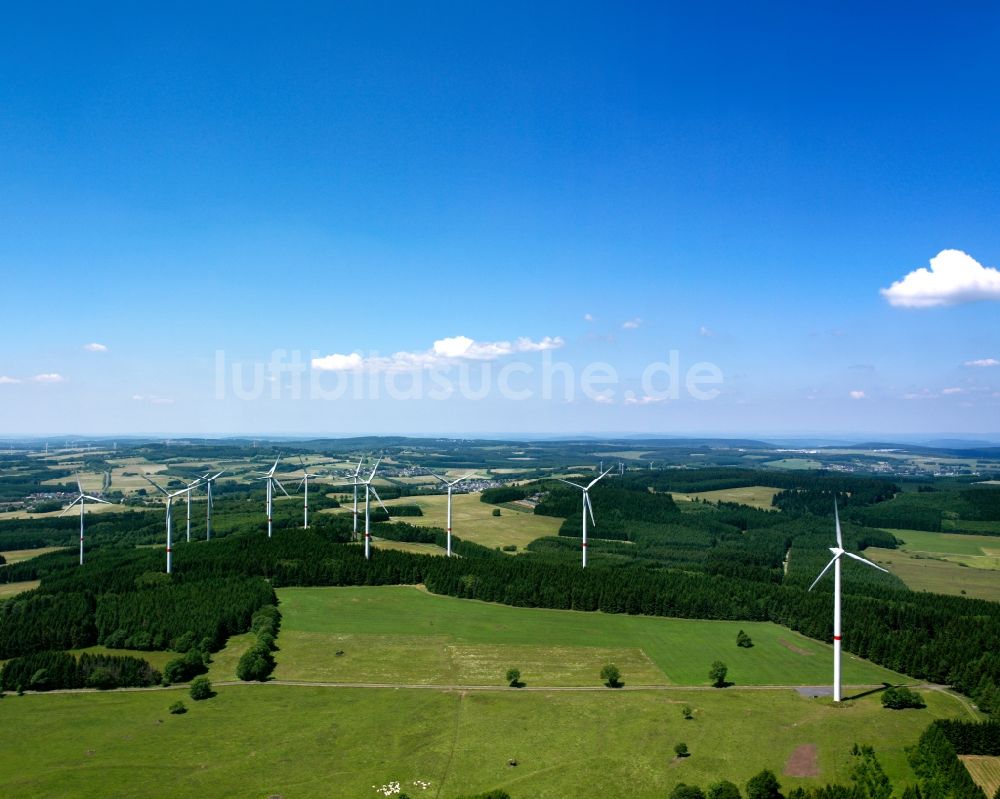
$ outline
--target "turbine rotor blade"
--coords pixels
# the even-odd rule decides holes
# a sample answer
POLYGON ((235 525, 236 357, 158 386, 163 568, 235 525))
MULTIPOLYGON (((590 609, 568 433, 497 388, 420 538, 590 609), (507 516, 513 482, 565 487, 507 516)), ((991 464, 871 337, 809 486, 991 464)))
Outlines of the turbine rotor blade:
POLYGON ((591 482, 587 487, 588 490, 593 487, 596 483, 612 471, 613 466, 607 470, 600 475, 591 482))
POLYGON ((559 481, 570 485, 578 488, 578 489, 586 491, 587 489, 583 486, 579 484, 560 478, 554 478, 559 481))
POLYGON ((89 495, 80 495, 84 498, 96 502, 104 504, 113 504, 108 501, 104 500, 100 498, 89 495))
POLYGON ((853 559, 868 565, 881 571, 889 574, 888 570, 862 557, 847 551, 846 550, 843 554, 853 559))
POLYGON ((59 516, 62 516, 69 512, 78 502, 81 502, 84 495, 81 495, 68 505, 59 516))
POLYGON ((368 486, 369 489, 385 512, 386 512, 387 516, 391 517, 391 514, 382 501, 377 492, 374 486, 368 486))
POLYGON ((143 474, 143 478, 152 485, 159 491, 166 496, 169 496, 169 493, 163 488, 154 482, 147 476, 143 474))
POLYGON ((811 591, 820 580, 837 560, 841 556, 837 555, 832 558, 820 573, 809 588, 808 590, 811 591))
POLYGON ((594 518, 591 502, 589 495, 589 493, 585 491, 584 493, 585 503, 591 519, 592 525, 596 527, 596 521, 594 518))
POLYGON ((841 528, 839 520, 839 513, 836 498, 834 503, 835 511, 835 525, 838 548, 843 549, 843 545, 842 538, 841 528))
POLYGON ((376 462, 375 466, 373 468, 370 476, 367 482, 371 482, 374 477, 382 458, 380 457, 376 462))
POLYGON ((290 496, 277 478, 272 477, 271 479, 273 483, 277 485, 280 490, 284 493, 286 497, 290 496))

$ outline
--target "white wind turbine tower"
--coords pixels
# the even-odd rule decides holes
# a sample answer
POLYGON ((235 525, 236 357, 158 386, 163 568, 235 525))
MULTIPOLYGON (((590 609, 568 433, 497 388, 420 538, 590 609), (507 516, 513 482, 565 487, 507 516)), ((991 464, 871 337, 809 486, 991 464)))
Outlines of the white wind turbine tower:
POLYGON ((224 470, 210 476, 208 472, 200 478, 206 483, 207 503, 206 530, 206 540, 210 540, 211 536, 211 516, 213 507, 212 488, 212 483, 224 473, 224 470))
POLYGON ((168 492, 163 488, 154 482, 147 476, 143 475, 145 479, 166 497, 166 534, 167 538, 166 547, 166 573, 170 574, 172 571, 172 502, 174 498, 184 494, 188 494, 200 484, 200 480, 194 482, 182 489, 172 493, 168 492))
POLYGON ((266 502, 267 524, 267 534, 270 539, 272 536, 272 526, 273 488, 275 485, 287 496, 289 496, 281 483, 274 475, 277 466, 280 460, 280 455, 274 463, 270 470, 260 478, 266 481, 266 502))
POLYGON ((85 494, 80 480, 78 476, 77 481, 79 494, 60 515, 64 515, 69 512, 75 504, 79 503, 80 507, 80 526, 79 549, 79 563, 83 566, 84 558, 84 523, 85 505, 87 500, 104 504, 112 504, 107 501, 100 498, 85 494))
POLYGON ((450 482, 445 478, 433 473, 431 474, 447 487, 447 506, 446 553, 449 558, 452 552, 451 544, 452 524, 452 491, 454 486, 460 482, 473 476, 473 472, 450 482))
POLYGON ((308 480, 312 477, 319 477, 319 475, 308 473, 304 460, 299 456, 300 463, 302 468, 303 476, 298 488, 304 488, 304 518, 303 529, 308 529, 309 526, 308 521, 308 480))
POLYGON ((384 505, 372 483, 381 458, 379 458, 376 462, 368 479, 359 482, 365 486, 365 558, 370 560, 370 546, 371 542, 370 527, 370 494, 374 494, 381 507, 389 514, 388 510, 384 505))
POLYGON ((586 568, 587 562, 587 515, 589 511, 592 524, 597 525, 593 515, 591 502, 589 496, 589 490, 600 480, 612 471, 614 467, 609 467, 609 469, 603 472, 586 486, 556 477, 559 481, 575 487, 582 491, 582 501, 583 505, 582 516, 582 568, 586 568))
POLYGON ((841 557, 847 556, 888 574, 887 570, 862 557, 847 551, 843 547, 842 536, 837 505, 835 500, 835 523, 837 547, 829 547, 833 557, 820 573, 808 590, 812 590, 829 569, 834 565, 834 625, 833 638, 834 658, 833 681, 833 702, 841 702, 841 557))
POLYGON ((352 540, 357 540, 358 536, 358 486, 364 484, 360 477, 360 471, 364 458, 362 457, 359 461, 354 473, 350 478, 353 484, 353 536, 352 540))

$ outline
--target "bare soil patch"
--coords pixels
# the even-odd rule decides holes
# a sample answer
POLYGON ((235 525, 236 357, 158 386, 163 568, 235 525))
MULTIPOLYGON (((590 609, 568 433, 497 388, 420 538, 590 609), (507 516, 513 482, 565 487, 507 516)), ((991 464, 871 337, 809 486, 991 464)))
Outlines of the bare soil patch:
POLYGON ((819 775, 817 759, 817 746, 813 744, 804 744, 799 746, 793 751, 785 765, 784 772, 785 776, 800 777, 814 777, 819 775))

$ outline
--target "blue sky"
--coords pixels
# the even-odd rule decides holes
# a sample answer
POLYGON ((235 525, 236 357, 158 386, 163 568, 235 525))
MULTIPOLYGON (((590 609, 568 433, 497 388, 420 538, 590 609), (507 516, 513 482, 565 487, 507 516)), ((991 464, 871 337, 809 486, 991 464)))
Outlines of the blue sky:
POLYGON ((1000 430, 999 264, 1000 107, 994 62, 1000 12, 985 3, 957 11, 929 4, 648 4, 357 4, 290 9, 270 3, 152 9, 134 7, 15 9, 0 30, 0 258, 5 300, 0 339, 0 430, 8 433, 602 433, 990 433, 1000 430), (572 368, 574 392, 543 396, 543 357, 572 368), (699 398, 679 382, 695 363, 713 364, 712 399, 699 398), (679 365, 678 392, 662 371, 644 386, 641 375, 674 351, 679 365), (583 371, 600 362, 615 370, 615 381, 583 391, 583 371), (337 397, 308 396, 334 379, 366 386, 337 397), (463 371, 494 386, 479 400, 457 383, 463 371), (426 396, 432 371, 453 388, 445 399, 426 396), (251 388, 254 364, 264 371, 257 390, 235 390, 234 364, 251 388), (300 377, 266 366, 299 352, 300 377), (882 294, 948 249, 934 270, 882 294), (412 388, 416 398, 387 397, 386 380, 412 388), (509 390, 499 390, 499 372, 510 365, 509 390))

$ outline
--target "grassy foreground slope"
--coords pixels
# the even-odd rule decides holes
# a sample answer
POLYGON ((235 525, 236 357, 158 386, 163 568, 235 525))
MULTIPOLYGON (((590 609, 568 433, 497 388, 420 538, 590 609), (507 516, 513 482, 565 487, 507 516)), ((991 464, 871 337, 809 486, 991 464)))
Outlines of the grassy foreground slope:
MULTIPOLYGON (((832 648, 771 623, 708 621, 521 608, 435 595, 411 586, 325 588, 282 588, 277 591, 283 615, 275 677, 323 681, 465 684, 499 684, 508 667, 518 667, 528 685, 595 685, 602 665, 613 659, 621 669, 627 685, 656 684, 707 685, 710 663, 720 659, 730 667, 728 679, 738 685, 825 685, 831 678, 832 648), (736 646, 736 635, 741 628, 751 636, 755 645, 747 650, 736 646)), ((845 654, 844 684, 873 685, 907 681, 904 676, 845 654)))
POLYGON ((516 799, 627 796, 636 799, 661 799, 678 781, 703 785, 723 776, 741 784, 761 768, 772 768, 785 786, 849 781, 852 742, 873 744, 890 778, 899 785, 913 780, 902 748, 913 744, 931 718, 956 714, 954 699, 929 691, 925 711, 884 711, 875 695, 840 708, 787 691, 726 690, 718 691, 528 693, 515 691, 461 692, 420 689, 339 689, 252 684, 218 687, 218 696, 202 703, 191 702, 181 690, 6 696, 0 730, 0 795, 25 798, 61 796, 176 797, 236 796, 305 799, 316 797, 379 797, 375 789, 396 780, 409 795, 446 798, 500 786, 516 799), (788 757, 801 744, 816 744, 817 776, 809 779, 783 776, 788 757), (168 714, 167 705, 184 697, 190 712, 179 716, 168 714), (671 747, 683 739, 692 757, 675 761, 671 747), (684 703, 694 707, 694 721, 684 721, 679 710, 684 703))

